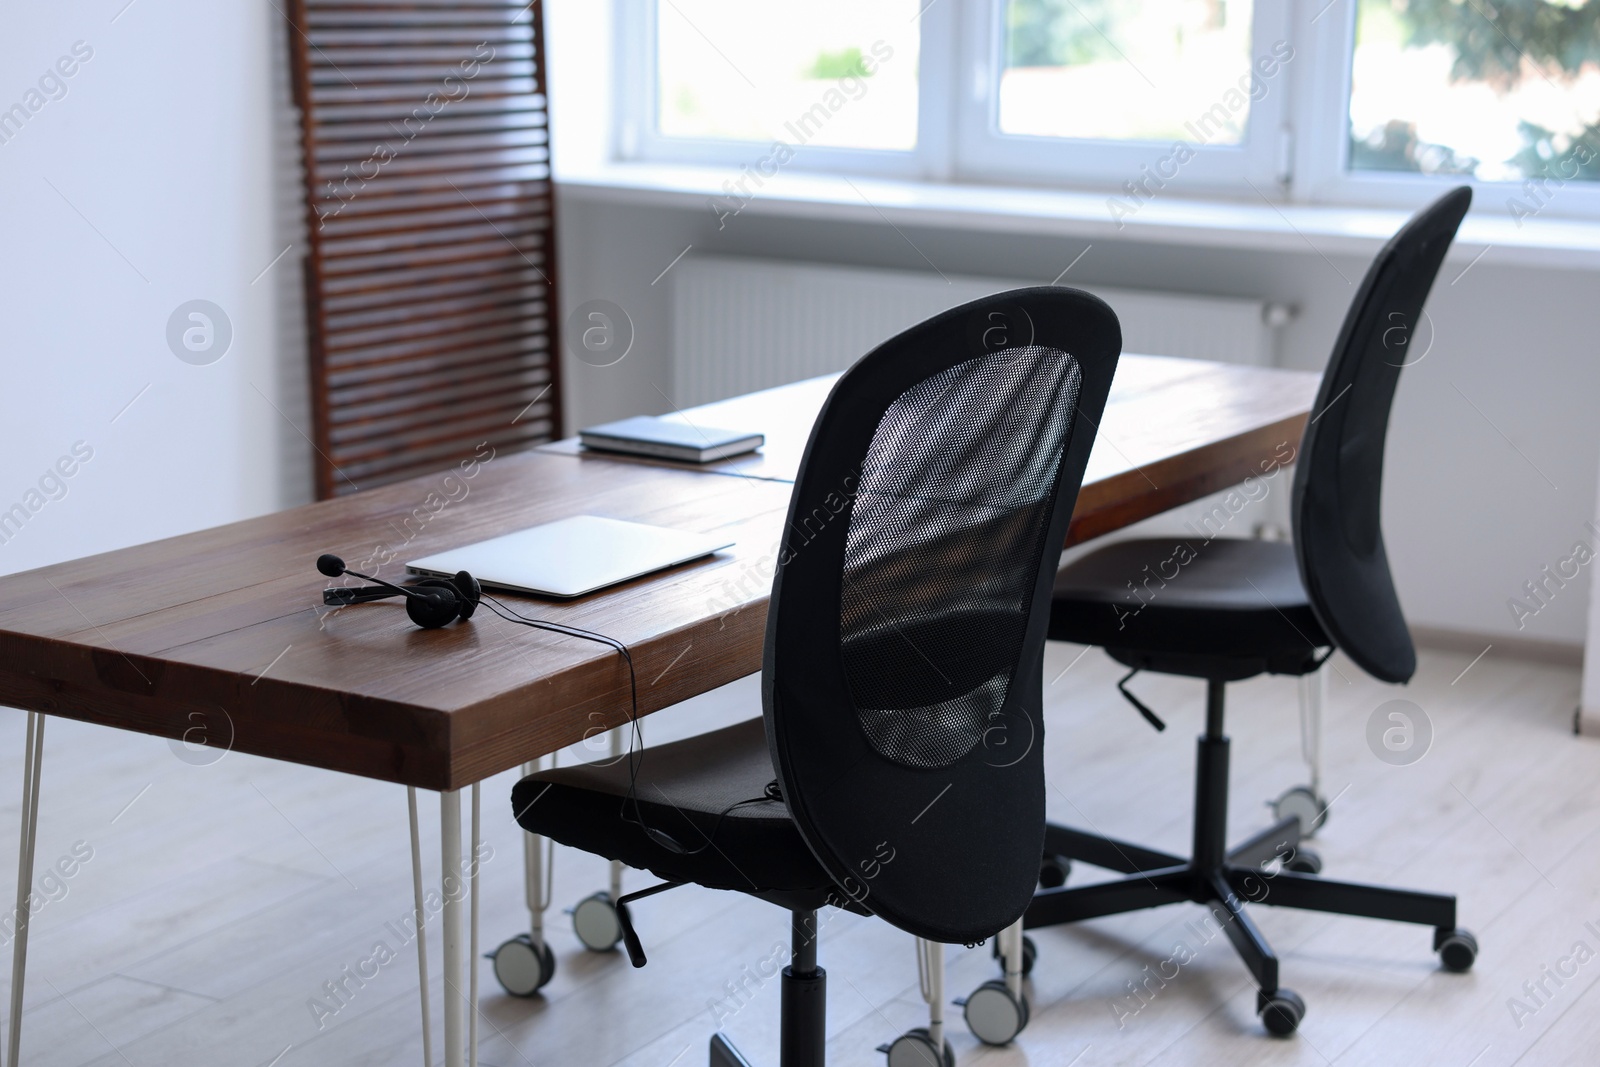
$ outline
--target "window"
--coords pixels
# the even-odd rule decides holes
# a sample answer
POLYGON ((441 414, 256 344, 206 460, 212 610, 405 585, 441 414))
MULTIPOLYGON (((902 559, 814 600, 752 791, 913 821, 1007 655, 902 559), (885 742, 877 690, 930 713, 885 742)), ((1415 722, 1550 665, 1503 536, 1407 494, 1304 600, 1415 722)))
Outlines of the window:
POLYGON ((1519 223, 1548 209, 1552 215, 1593 215, 1600 210, 1600 4, 1586 0, 1406 0, 1338 0, 1307 42, 1323 77, 1305 95, 1298 125, 1303 131, 1297 191, 1308 200, 1414 206, 1437 194, 1442 184, 1468 181, 1480 187, 1473 210, 1506 214, 1519 223))
MULTIPOLYGON (((998 93, 998 132, 1005 134, 1097 140, 1138 140, 1167 143, 1191 136, 1180 101, 1221 100, 1251 73, 1251 2, 1239 0, 1006 0, 998 93)), ((1236 110, 1227 111, 1209 134, 1212 143, 1236 145, 1244 140, 1249 117, 1249 96, 1242 93, 1236 110)))
POLYGON ((1357 13, 1350 76, 1348 168, 1353 173, 1387 172, 1474 178, 1483 182, 1522 182, 1528 178, 1585 183, 1600 181, 1600 20, 1592 3, 1505 2, 1491 10, 1479 0, 1413 0, 1403 5, 1362 0, 1357 13))
POLYGON ((772 141, 861 149, 913 150, 917 139, 918 9, 914 0, 814 0, 804 5, 755 4, 745 0, 657 0, 656 126, 664 137, 772 141))
POLYGON ((924 26, 916 0, 812 0, 804 5, 755 0, 618 0, 621 30, 619 156, 667 161, 714 163, 767 175, 784 166, 912 176, 924 173, 925 144, 924 26))
POLYGON ((1541 211, 1561 193, 1560 214, 1600 213, 1600 0, 1427 0, 817 0, 804 6, 747 0, 621 0, 625 52, 618 148, 621 157, 734 165, 771 158, 781 142, 782 165, 851 173, 1060 185, 1104 193, 1131 208, 1156 195, 1218 195, 1236 198, 1410 205, 1432 197, 1446 181, 1471 181, 1504 196, 1509 213, 1525 181, 1542 183, 1529 210, 1541 211))
POLYGON ((1176 188, 1192 193, 1248 191, 1246 181, 1271 190, 1284 170, 1282 146, 1288 48, 1284 0, 967 0, 964 33, 969 93, 957 95, 956 172, 993 180, 1019 179, 1104 188, 1133 204, 1176 188))

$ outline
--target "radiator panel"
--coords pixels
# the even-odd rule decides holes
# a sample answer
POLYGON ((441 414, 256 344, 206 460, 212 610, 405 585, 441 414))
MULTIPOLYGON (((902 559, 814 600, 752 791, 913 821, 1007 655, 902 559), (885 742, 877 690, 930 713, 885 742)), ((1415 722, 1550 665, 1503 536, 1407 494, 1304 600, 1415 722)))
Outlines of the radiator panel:
MULTIPOLYGON (((991 293, 1038 284, 1030 281, 954 276, 947 281, 938 274, 787 263, 745 258, 689 256, 672 272, 673 402, 684 408, 845 368, 881 341, 947 308, 991 293)), ((1124 350, 1270 366, 1273 360, 1273 332, 1263 321, 1263 301, 1090 287, 1116 310, 1123 327, 1124 350)))

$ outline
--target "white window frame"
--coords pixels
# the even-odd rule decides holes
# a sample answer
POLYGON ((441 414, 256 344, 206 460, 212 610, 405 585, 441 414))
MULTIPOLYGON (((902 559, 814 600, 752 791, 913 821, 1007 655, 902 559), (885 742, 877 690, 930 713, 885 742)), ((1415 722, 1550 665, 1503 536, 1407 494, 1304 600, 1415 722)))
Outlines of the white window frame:
MULTIPOLYGON (((1125 183, 1141 183, 1149 194, 1168 191, 1254 196, 1244 183, 1250 182, 1264 195, 1278 200, 1289 177, 1285 126, 1293 63, 1282 65, 1270 56, 1273 43, 1289 40, 1289 10, 1284 0, 1255 0, 1251 32, 1251 64, 1270 59, 1276 71, 1260 101, 1251 102, 1245 134, 1239 145, 1208 145, 1186 137, 1182 141, 1195 156, 1180 165, 1175 154, 1176 141, 1098 140, 1045 137, 1001 133, 998 122, 998 88, 1005 47, 1005 0, 968 0, 962 3, 964 38, 968 44, 961 68, 971 88, 958 103, 957 168, 962 177, 987 180, 1026 179, 1088 187, 1123 195, 1129 192, 1125 183)), ((1200 101, 1194 107, 1194 118, 1221 101, 1200 101)))
MULTIPOLYGON (((1476 213, 1505 216, 1514 197, 1554 218, 1600 217, 1600 189, 1569 182, 1547 198, 1548 206, 1526 200, 1521 182, 1485 182, 1466 177, 1349 170, 1348 110, 1357 0, 1255 0, 1251 37, 1253 62, 1269 54, 1275 42, 1288 41, 1295 49, 1292 62, 1281 65, 1262 100, 1252 102, 1245 140, 1240 146, 1193 145, 1195 155, 1156 191, 1164 195, 1415 209, 1454 185, 1473 185, 1476 213)), ((1005 0, 936 0, 921 10, 917 145, 909 152, 794 145, 787 169, 879 178, 1047 185, 1127 197, 1127 182, 1140 182, 1172 154, 1173 144, 1163 142, 1086 140, 1001 134, 998 130, 997 72, 1003 57, 1005 0)), ((656 0, 615 0, 616 109, 611 148, 615 160, 727 167, 732 180, 770 154, 772 142, 668 137, 656 131, 656 0)), ((1199 102, 1196 117, 1210 104, 1199 102)))

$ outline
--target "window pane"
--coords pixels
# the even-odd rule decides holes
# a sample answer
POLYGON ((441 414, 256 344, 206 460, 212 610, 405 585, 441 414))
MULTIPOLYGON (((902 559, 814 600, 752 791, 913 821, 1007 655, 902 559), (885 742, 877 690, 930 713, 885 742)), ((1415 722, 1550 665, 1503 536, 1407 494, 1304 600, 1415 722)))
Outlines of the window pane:
MULTIPOLYGON (((1252 0, 1007 0, 1004 62, 999 95, 999 123, 1002 133, 1053 137, 1239 144, 1244 140, 1252 89, 1251 50, 1252 0)), ((1256 97, 1264 90, 1256 78, 1256 97)))
POLYGON ((658 10, 659 131, 666 136, 748 140, 856 148, 910 150, 916 144, 919 8, 915 0, 813 0, 804 4, 755 3, 750 0, 660 0, 658 10))
POLYGON ((1489 6, 1487 0, 1376 0, 1362 0, 1359 7, 1350 104, 1351 168, 1470 175, 1483 180, 1518 180, 1542 173, 1594 181, 1600 173, 1600 5, 1526 0, 1489 6))

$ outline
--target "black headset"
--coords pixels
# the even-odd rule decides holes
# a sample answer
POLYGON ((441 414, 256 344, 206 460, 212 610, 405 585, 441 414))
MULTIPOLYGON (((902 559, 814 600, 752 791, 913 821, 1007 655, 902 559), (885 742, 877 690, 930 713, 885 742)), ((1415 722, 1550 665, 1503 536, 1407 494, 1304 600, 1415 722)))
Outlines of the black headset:
POLYGON ((458 619, 470 619, 481 602, 482 594, 479 582, 464 570, 449 578, 429 577, 411 587, 402 587, 348 569, 341 558, 332 554, 324 554, 317 559, 317 570, 329 577, 351 576, 375 583, 371 586, 330 588, 323 591, 323 604, 343 606, 380 600, 399 595, 405 597, 408 617, 419 626, 426 629, 440 628, 458 619))

